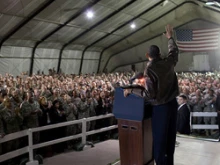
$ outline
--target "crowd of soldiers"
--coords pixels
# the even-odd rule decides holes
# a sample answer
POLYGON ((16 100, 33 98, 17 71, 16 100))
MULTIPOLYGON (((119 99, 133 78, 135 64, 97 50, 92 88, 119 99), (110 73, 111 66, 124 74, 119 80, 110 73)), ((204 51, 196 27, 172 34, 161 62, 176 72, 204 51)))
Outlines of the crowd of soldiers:
MULTIPOLYGON (((70 121, 104 114, 111 113, 113 104, 115 87, 128 84, 134 73, 128 72, 124 73, 94 74, 75 75, 57 74, 51 72, 47 75, 43 74, 39 74, 31 76, 24 74, 15 77, 9 74, 2 76, 0 74, 0 138, 4 138, 4 135, 31 128, 68 121, 70 121)), ((214 106, 216 95, 219 91, 220 87, 219 72, 205 73, 200 73, 190 72, 188 73, 178 73, 179 86, 180 92, 184 94, 188 97, 188 102, 192 112, 215 112, 215 107, 214 106)), ((63 128, 63 127, 34 134, 34 144, 42 142, 80 133, 82 125, 78 124, 63 128)), ((6 153, 25 145, 25 142, 17 140, 10 141, 0 144, 0 154, 6 153)), ((87 122, 87 131, 96 129, 108 126, 114 122, 114 119, 103 119, 98 121, 87 122)), ((203 118, 195 118, 194 124, 195 123, 201 124, 203 122, 206 124, 212 124, 216 123, 216 119, 207 117, 203 118)), ((55 145, 53 151, 58 152, 63 152, 64 148, 60 145, 55 145)), ((110 135, 107 133, 101 133, 99 139, 100 137, 102 141, 110 135)), ((67 148, 71 148, 73 144, 69 141, 67 144, 67 148)), ((211 133, 207 130, 206 135, 211 133)))
MULTIPOLYGON (((216 105, 215 107, 216 99, 217 96, 220 92, 220 73, 216 72, 198 73, 188 72, 190 73, 182 73, 178 75, 178 77, 180 93, 184 94, 188 99, 188 105, 191 112, 216 112, 216 105)), ((217 124, 217 121, 215 117, 194 117, 192 121, 193 124, 203 124, 207 125, 212 124, 217 124)), ((209 131, 211 130, 205 130, 205 136, 209 136, 215 132, 215 130, 209 131)), ((201 134, 202 130, 199 130, 195 132, 201 134)))
MULTIPOLYGON (((101 115, 107 114, 112 112, 113 96, 114 88, 111 82, 116 82, 119 78, 119 76, 114 74, 110 75, 103 74, 98 76, 94 74, 88 75, 83 75, 77 76, 73 75, 55 74, 53 73, 49 75, 36 75, 32 76, 22 75, 14 77, 8 74, 4 76, 0 76, 0 138, 4 138, 4 135, 31 128, 69 121, 101 115)), ((42 142, 80 133, 82 125, 78 124, 46 131, 43 131, 39 133, 34 133, 33 142, 36 143, 42 142)), ((18 141, 16 140, 0 144, 0 154, 3 154, 25 145, 25 140, 18 141)), ((95 121, 87 122, 87 131, 97 129, 108 126, 115 120, 113 119, 102 119, 95 121)), ((64 150, 63 145, 58 144, 51 150, 57 152, 61 152, 64 150)), ((110 137, 108 133, 102 133, 98 137, 100 141, 110 137)), ((67 148, 72 148, 72 142, 68 142, 67 148)))

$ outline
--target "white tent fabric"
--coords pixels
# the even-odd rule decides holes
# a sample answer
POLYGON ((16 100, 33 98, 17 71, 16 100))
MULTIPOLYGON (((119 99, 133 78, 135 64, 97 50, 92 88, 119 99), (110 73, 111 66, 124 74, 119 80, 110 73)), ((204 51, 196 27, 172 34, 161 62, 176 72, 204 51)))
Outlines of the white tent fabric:
POLYGON ((209 60, 209 56, 207 55, 196 55, 193 57, 194 69, 196 71, 209 71, 210 69, 209 60))
POLYGON ((33 73, 37 73, 38 70, 43 71, 44 71, 45 74, 48 74, 48 70, 54 68, 56 71, 56 69, 58 62, 59 54, 60 50, 56 49, 47 49, 39 48, 41 49, 37 49, 35 53, 35 58, 34 62, 33 73))
MULTIPOLYGON (((112 0, 101 0, 95 3, 96 0, 18 0, 9 1, 0 0, 0 41, 2 41, 1 52, 6 57, 1 57, 0 73, 4 73, 9 72, 13 74, 18 74, 24 71, 29 71, 32 54, 32 48, 37 46, 34 59, 33 72, 35 73, 39 70, 44 70, 46 74, 49 68, 53 68, 57 69, 59 61, 60 50, 64 48, 60 67, 63 72, 68 73, 79 73, 79 67, 83 73, 92 72, 96 72, 100 63, 99 71, 104 71, 106 62, 112 55, 119 54, 111 58, 106 67, 110 71, 118 67, 127 63, 138 62, 142 54, 142 50, 128 50, 135 53, 135 57, 131 56, 126 53, 119 53, 158 35, 164 31, 164 24, 171 23, 176 27, 194 19, 203 19, 209 21, 218 23, 220 20, 219 14, 220 10, 219 6, 206 6, 207 0, 177 0, 173 1, 157 0, 153 1, 147 0, 122 0, 118 1, 112 0), (94 12, 94 16, 91 20, 85 16, 88 9, 94 12), (82 53, 86 49, 82 68, 81 65, 82 53), (131 23, 137 24, 135 29, 130 28, 131 23), (65 24, 65 22, 75 15, 74 19, 65 24), (45 8, 43 8, 47 2, 52 2, 45 8), (29 16, 38 11, 33 18, 29 16), (65 52, 71 52, 67 57, 65 52), (7 54, 6 47, 10 50, 7 54), (91 8, 85 8, 90 4, 91 8), (16 49, 16 53, 11 52, 16 49), (31 20, 24 22, 30 18, 31 20), (55 31, 59 27, 59 29, 55 31)), ((161 45, 162 40, 158 39, 158 44, 161 45)))
POLYGON ((13 75, 20 75, 20 73, 24 72, 29 71, 30 65, 31 54, 32 50, 31 48, 23 47, 22 47, 3 46, 2 46, 1 50, 0 65, 0 74, 4 75, 5 73, 9 73, 13 75))

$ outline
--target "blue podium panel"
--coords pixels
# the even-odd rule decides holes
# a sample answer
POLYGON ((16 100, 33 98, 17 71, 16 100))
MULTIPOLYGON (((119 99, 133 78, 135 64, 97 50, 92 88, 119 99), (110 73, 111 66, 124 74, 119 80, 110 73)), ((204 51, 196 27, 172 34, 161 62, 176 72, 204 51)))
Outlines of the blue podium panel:
POLYGON ((138 121, 142 121, 144 118, 144 105, 145 103, 144 98, 139 97, 133 94, 131 94, 127 97, 124 97, 123 90, 122 88, 116 88, 115 93, 114 100, 113 113, 117 119, 122 119, 138 121))

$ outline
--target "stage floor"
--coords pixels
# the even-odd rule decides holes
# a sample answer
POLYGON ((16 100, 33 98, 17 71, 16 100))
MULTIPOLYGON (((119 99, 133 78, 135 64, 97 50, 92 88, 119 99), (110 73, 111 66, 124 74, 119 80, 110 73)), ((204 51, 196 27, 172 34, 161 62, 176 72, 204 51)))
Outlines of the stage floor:
MULTIPOLYGON (((76 151, 61 154, 44 160, 44 165, 109 165, 109 163, 115 162, 119 157, 119 144, 118 140, 110 140, 96 144, 94 148, 90 148, 80 152, 74 152, 76 151)), ((175 158, 175 165, 220 165, 220 142, 212 142, 193 139, 183 138, 178 137, 177 140, 180 143, 178 147, 176 147, 175 158)), ((120 162, 114 164, 116 165, 120 165, 120 162)))

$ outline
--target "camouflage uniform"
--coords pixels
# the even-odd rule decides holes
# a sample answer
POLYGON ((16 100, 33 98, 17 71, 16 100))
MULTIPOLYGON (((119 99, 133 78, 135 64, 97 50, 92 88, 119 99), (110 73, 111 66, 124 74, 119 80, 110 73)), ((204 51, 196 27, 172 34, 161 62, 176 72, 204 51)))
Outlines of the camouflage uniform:
POLYGON ((11 96, 10 100, 12 104, 14 107, 15 108, 20 107, 21 102, 22 104, 22 99, 19 97, 16 98, 12 97, 11 96))
MULTIPOLYGON (((72 103, 68 104, 65 104, 66 111, 66 115, 67 121, 72 121, 76 120, 77 111, 77 107, 72 103)), ((77 124, 73 124, 75 125, 71 125, 67 126, 67 131, 66 129, 67 133, 66 133, 67 135, 68 136, 75 135, 77 132, 77 124)), ((67 144, 68 148, 72 148, 73 146, 73 142, 75 141, 68 141, 67 144)))
POLYGON ((61 101, 59 102, 63 103, 63 101, 62 97, 58 96, 56 96, 52 95, 52 96, 48 98, 49 99, 47 100, 52 102, 56 100, 61 101))
MULTIPOLYGON (((4 135, 6 133, 4 132, 4 127, 3 127, 2 117, 1 117, 1 112, 0 112, 0 140, 2 135, 4 135)), ((0 143, 0 155, 2 154, 2 144, 0 143)), ((0 110, 1 111, 1 110, 0 110)))
MULTIPOLYGON (((193 106, 192 111, 193 112, 203 112, 204 103, 201 101, 201 97, 195 96, 191 99, 191 105, 193 106)), ((192 123, 195 124, 202 124, 203 118, 204 117, 193 117, 192 119, 192 123)), ((196 130, 193 130, 193 132, 199 133, 200 135, 201 131, 200 129, 196 130)))
MULTIPOLYGON (((4 109, 4 106, 2 102, 0 105, 0 136, 3 134, 5 134, 4 131, 4 129, 1 115, 1 110, 4 109)), ((0 142, 0 156, 2 153, 2 146, 0 142)), ((0 138, 1 138, 2 137, 0 137, 0 138)))
POLYGON ((0 105, 0 110, 4 109, 4 104, 2 102, 0 105))
MULTIPOLYGON (((191 102, 193 106, 192 111, 195 112, 203 112, 203 109, 204 105, 201 101, 201 98, 198 98, 198 96, 194 96, 191 100, 191 102)), ((193 120, 193 124, 201 124, 202 123, 202 119, 204 118, 200 117, 194 117, 193 120)))
MULTIPOLYGON (((66 111, 67 121, 71 121, 76 120, 77 111, 77 107, 72 103, 71 103, 69 104, 68 104, 66 108, 67 108, 66 111)), ((75 135, 76 133, 76 125, 70 125, 72 126, 68 126, 67 129, 67 135, 75 135)))
MULTIPOLYGON (((20 131, 20 126, 22 122, 22 116, 18 113, 15 112, 14 109, 9 109, 5 107, 2 111, 1 109, 1 115, 2 119, 4 122, 6 127, 5 129, 5 133, 8 134, 20 131)), ((5 142, 7 143, 3 143, 4 152, 10 152, 10 151, 18 149, 19 145, 19 141, 17 138, 16 140, 5 142)))
POLYGON ((79 107, 79 105, 81 101, 82 100, 78 97, 76 98, 72 98, 72 101, 74 104, 75 105, 78 107, 79 107))
MULTIPOLYGON (((39 103, 36 101, 32 102, 34 103, 29 103, 28 101, 24 101, 21 105, 21 114, 23 118, 23 129, 35 128, 39 126, 38 117, 39 114, 41 114, 41 111, 36 113, 35 111, 40 109, 39 103)), ((35 132, 33 137, 34 143, 40 142, 39 141, 39 132, 35 132)))
MULTIPOLYGON (((92 117, 97 115, 96 114, 95 109, 98 104, 96 100, 97 99, 91 99, 91 103, 89 107, 89 111, 90 115, 88 116, 92 117)), ((95 121, 91 121, 91 123, 90 130, 94 130, 95 129, 96 121, 94 120, 95 121)))
MULTIPOLYGON (((88 118, 90 115, 89 106, 86 101, 84 101, 86 102, 82 101, 79 103, 78 112, 78 119, 88 118)), ((85 131, 89 131, 90 129, 90 122, 87 122, 87 130, 85 131)), ((82 124, 78 124, 80 125, 78 126, 80 131, 82 130, 82 124)))
MULTIPOLYGON (((207 95, 204 100, 205 108, 204 107, 204 112, 216 112, 215 109, 213 102, 213 100, 214 96, 207 95)), ((204 123, 207 125, 211 124, 215 124, 216 122, 216 118, 214 117, 204 117, 204 123)), ((204 130, 206 131, 206 135, 209 135, 210 134, 210 130, 204 130)))
POLYGON ((49 100, 47 101, 55 102, 53 101, 58 100, 63 108, 65 110, 66 110, 65 107, 66 106, 62 97, 58 96, 57 97, 53 95, 47 99, 49 100))
MULTIPOLYGON (((205 106, 204 111, 205 112, 216 112, 215 109, 214 104, 212 100, 213 100, 214 96, 206 96, 205 100, 204 101, 205 106)), ((216 121, 214 117, 204 117, 204 120, 205 124, 215 124, 216 121)))
POLYGON ((43 97, 50 98, 51 96, 51 92, 48 90, 44 90, 46 91, 41 92, 40 96, 45 96, 43 97))

